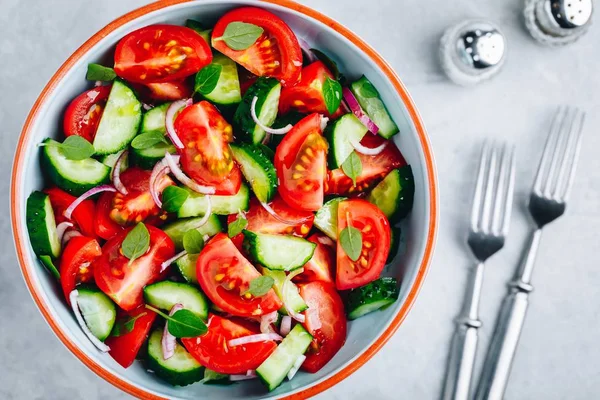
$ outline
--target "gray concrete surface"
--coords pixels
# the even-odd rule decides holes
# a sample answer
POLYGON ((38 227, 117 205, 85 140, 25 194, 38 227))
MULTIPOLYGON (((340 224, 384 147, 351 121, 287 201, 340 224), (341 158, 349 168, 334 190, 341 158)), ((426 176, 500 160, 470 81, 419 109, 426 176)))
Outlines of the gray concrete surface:
MULTIPOLYGON (((534 278, 535 289, 506 399, 588 399, 600 397, 600 275, 598 233, 600 226, 600 115, 600 25, 578 43, 562 49, 541 48, 526 34, 521 21, 521 0, 457 0, 374 0, 370 1, 308 0, 302 1, 349 26, 388 59, 409 88, 426 122, 436 155, 440 184, 441 223, 435 260, 417 303, 401 328, 385 348, 355 374, 322 395, 320 399, 438 399, 444 371, 447 348, 471 260, 463 244, 465 220, 478 147, 484 137, 504 138, 518 145, 517 206, 513 217, 511 234, 505 250, 488 262, 482 305, 482 349, 486 346, 505 285, 517 262, 529 226, 522 209, 554 107, 561 103, 578 104, 588 111, 581 162, 568 215, 546 229, 534 278), (469 16, 494 19, 503 27, 509 43, 509 59, 501 75, 491 82, 469 90, 452 85, 443 76, 436 60, 436 44, 444 28, 469 16)), ((8 196, 12 155, 22 124, 38 93, 64 59, 92 34, 114 18, 148 1, 0 0, 0 198, 4 208, 0 218, 0 399, 115 399, 128 397, 90 372, 66 350, 47 327, 26 290, 16 263, 9 222, 8 196)))

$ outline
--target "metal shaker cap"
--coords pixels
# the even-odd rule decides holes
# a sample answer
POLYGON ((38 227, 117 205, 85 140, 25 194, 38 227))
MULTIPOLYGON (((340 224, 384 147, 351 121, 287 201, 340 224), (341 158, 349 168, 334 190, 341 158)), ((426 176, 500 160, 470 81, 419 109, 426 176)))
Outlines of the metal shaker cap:
POLYGON ((524 13, 526 25, 532 36, 541 43, 552 45, 562 45, 574 42, 587 31, 592 22, 593 6, 592 0, 527 0, 525 6, 524 13))

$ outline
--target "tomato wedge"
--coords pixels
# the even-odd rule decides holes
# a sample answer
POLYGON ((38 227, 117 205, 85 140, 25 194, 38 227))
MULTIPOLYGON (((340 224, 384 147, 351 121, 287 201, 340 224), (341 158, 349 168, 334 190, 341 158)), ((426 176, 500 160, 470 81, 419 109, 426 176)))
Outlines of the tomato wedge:
POLYGON ((317 245, 315 249, 313 256, 303 267, 304 271, 295 277, 294 281, 306 282, 321 281, 330 283, 334 283, 335 255, 334 242, 325 235, 316 232, 307 239, 317 245), (324 244, 331 242, 331 244, 324 244))
MULTIPOLYGON (((84 201, 76 207, 72 214, 72 221, 84 236, 95 238, 96 237, 94 220, 95 216, 95 205, 93 201, 88 199, 84 201)), ((51 187, 43 191, 49 195, 49 196, 57 224, 58 224, 67 220, 63 215, 66 210, 77 198, 64 191, 56 187, 51 187)))
POLYGON ((314 338, 306 353, 306 359, 302 365, 302 369, 312 373, 319 371, 322 367, 330 361, 345 343, 347 330, 347 322, 343 303, 334 285, 326 282, 317 281, 300 285, 300 294, 309 307, 305 312, 306 320, 304 326, 314 338))
MULTIPOLYGON (((141 169, 136 167, 126 169, 120 176, 121 181, 129 193, 126 195, 117 192, 112 199, 112 207, 109 215, 112 221, 120 225, 126 225, 143 221, 150 217, 161 215, 166 220, 166 213, 161 211, 154 201, 150 193, 150 181, 151 171, 141 169)), ((175 184, 168 176, 163 176, 160 181, 156 183, 156 189, 160 193, 168 186, 175 184)))
POLYGON ((95 239, 81 236, 71 238, 64 248, 60 264, 60 281, 67 303, 70 304, 69 294, 75 289, 77 284, 89 282, 93 280, 93 261, 102 254, 99 244, 95 239))
POLYGON ((391 171, 402 166, 406 165, 406 162, 395 144, 391 141, 387 141, 379 136, 375 135, 367 134, 360 143, 370 148, 374 148, 386 142, 389 144, 386 147, 380 154, 373 156, 359 155, 362 165, 362 173, 356 178, 356 188, 351 179, 345 175, 341 169, 329 170, 326 188, 326 194, 350 195, 363 193, 374 187, 378 183, 391 171))
POLYGON ((337 262, 336 285, 339 290, 345 290, 362 286, 378 278, 386 263, 390 247, 390 226, 386 217, 379 208, 366 200, 358 199, 342 201, 338 207, 338 234, 349 225, 361 231, 362 237, 362 249, 358 260, 354 261, 347 256, 340 242, 337 243, 337 262))
POLYGON ((121 39, 117 45, 114 58, 115 62, 114 69, 118 76, 132 82, 146 84, 151 83, 170 82, 182 79, 197 72, 212 61, 212 54, 208 43, 194 31, 186 27, 170 25, 151 25, 139 29, 130 33, 121 39))
POLYGON ((124 226, 118 224, 111 219, 109 215, 112 209, 112 203, 116 193, 110 192, 101 193, 96 205, 95 220, 95 232, 97 236, 105 240, 110 240, 110 239, 124 230, 124 226))
POLYGON ((216 187, 216 195, 233 195, 237 193, 241 185, 241 172, 233 160, 233 156, 228 144, 233 141, 232 127, 212 104, 206 101, 202 101, 184 109, 177 117, 174 123, 175 129, 185 148, 178 150, 181 156, 182 170, 200 184, 216 187))
POLYGON ((209 369, 222 374, 244 374, 249 370, 254 370, 278 347, 274 341, 264 341, 235 346, 228 346, 228 340, 260 333, 259 326, 238 318, 225 318, 209 313, 208 325, 208 331, 205 335, 194 338, 183 338, 182 343, 191 355, 202 365, 209 369))
POLYGON ((343 115, 341 104, 332 116, 327 109, 323 92, 323 86, 327 78, 334 79, 333 75, 321 61, 316 61, 302 69, 301 78, 298 84, 294 86, 284 88, 281 93, 279 108, 280 113, 284 114, 293 108, 302 113, 320 113, 330 117, 336 118, 343 115))
POLYGON ((275 158, 275 165, 279 182, 279 192, 284 201, 293 208, 306 211, 316 211, 323 205, 325 176, 327 172, 326 165, 326 154, 328 146, 327 142, 322 135, 321 122, 323 117, 319 114, 315 113, 300 120, 284 137, 276 149, 275 158))
POLYGON ((128 311, 140 306, 143 302, 142 290, 145 286, 158 280, 161 276, 160 269, 161 263, 172 257, 175 252, 175 247, 171 239, 161 230, 152 226, 146 225, 150 235, 150 247, 146 253, 132 262, 121 253, 121 246, 130 229, 124 231, 110 239, 102 248, 102 256, 98 258, 94 264, 94 277, 99 288, 110 297, 123 309, 128 311))
POLYGON ((75 98, 69 105, 66 110, 63 121, 63 129, 66 136, 78 135, 93 143, 96 131, 112 86, 99 86, 84 92, 75 98))
POLYGON ((116 361, 125 368, 127 368, 132 365, 138 353, 148 336, 153 323, 157 315, 152 311, 148 310, 143 307, 139 307, 129 312, 120 311, 117 321, 118 324, 124 324, 133 320, 133 328, 128 332, 121 332, 121 336, 109 336, 105 342, 110 348, 109 354, 116 361))
POLYGON ((260 316, 278 310, 283 305, 273 289, 260 297, 255 297, 249 294, 242 295, 249 287, 251 280, 262 276, 256 269, 240 252, 226 234, 220 232, 208 242, 199 255, 197 262, 197 275, 200 286, 211 301, 224 311, 237 316, 260 316))
POLYGON ((227 13, 218 21, 213 30, 212 37, 212 46, 217 50, 232 59, 257 76, 267 76, 279 79, 284 86, 293 85, 297 82, 300 75, 302 63, 302 55, 299 43, 294 33, 284 21, 275 15, 265 10, 254 7, 240 7, 227 13), (244 50, 235 50, 227 46, 226 42, 220 38, 224 35, 225 30, 231 22, 242 22, 251 24, 261 27, 264 31, 254 44, 244 50))

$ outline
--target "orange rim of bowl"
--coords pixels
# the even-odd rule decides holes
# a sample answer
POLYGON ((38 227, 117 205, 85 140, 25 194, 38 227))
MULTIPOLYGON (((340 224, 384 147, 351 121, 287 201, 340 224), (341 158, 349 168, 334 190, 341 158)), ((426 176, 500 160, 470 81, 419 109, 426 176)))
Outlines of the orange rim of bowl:
MULTIPOLYGON (((369 360, 393 335, 406 317, 414 302, 423 283, 432 258, 438 223, 437 183, 432 151, 424 126, 414 104, 402 82, 387 62, 373 49, 354 33, 336 21, 312 9, 289 0, 260 0, 287 8, 319 21, 344 36, 374 61, 391 82, 403 101, 417 132, 424 154, 427 173, 427 182, 430 195, 429 224, 425 252, 414 283, 411 288, 406 300, 387 328, 375 341, 355 359, 333 375, 314 385, 283 398, 289 400, 304 399, 315 395, 331 387, 349 376, 369 360)), ((70 56, 54 75, 36 100, 26 120, 18 143, 13 166, 11 186, 11 220, 18 258, 25 281, 34 300, 50 327, 67 348, 95 373, 118 388, 136 397, 147 399, 164 399, 135 386, 105 369, 89 357, 73 342, 67 336, 52 318, 49 307, 45 303, 32 282, 32 276, 35 272, 26 265, 25 259, 26 234, 21 227, 22 214, 17 205, 21 190, 19 184, 23 169, 23 156, 27 140, 31 133, 31 128, 43 103, 74 64, 104 37, 117 28, 146 14, 177 4, 189 2, 194 0, 162 0, 137 9, 124 15, 110 23, 95 34, 70 56)))

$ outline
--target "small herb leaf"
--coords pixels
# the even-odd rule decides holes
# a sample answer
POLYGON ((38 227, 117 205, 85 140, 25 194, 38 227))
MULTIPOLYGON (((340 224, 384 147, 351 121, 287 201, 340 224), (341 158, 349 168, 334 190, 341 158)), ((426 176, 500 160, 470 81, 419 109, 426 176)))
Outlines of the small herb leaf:
POLYGON ((263 296, 268 293, 268 292, 272 287, 274 283, 274 278, 267 276, 261 276, 254 279, 250 282, 249 289, 244 293, 249 293, 254 296, 257 297, 263 296))
POLYGON ((332 114, 339 108, 342 98, 342 88, 339 82, 328 77, 327 77, 323 85, 323 94, 326 106, 329 113, 332 114))
POLYGON ((262 34, 264 30, 263 28, 253 24, 235 21, 228 24, 223 33, 223 36, 213 39, 213 41, 223 40, 227 45, 230 48, 234 50, 244 50, 253 45, 262 34))
POLYGON ((162 193, 162 207, 165 211, 170 212, 177 212, 189 196, 189 192, 179 187, 175 186, 167 186, 162 193))
POLYGON ((117 337, 132 332, 134 328, 136 320, 147 314, 148 313, 144 312, 126 320, 120 320, 115 324, 111 333, 111 336, 117 337))
POLYGON ((234 383, 229 379, 229 375, 222 374, 212 370, 205 368, 204 375, 204 377, 202 381, 204 384, 226 384, 228 385, 234 383))
POLYGON ((114 69, 97 64, 93 63, 89 63, 86 75, 86 79, 92 81, 102 81, 106 82, 113 81, 117 76, 114 69))
POLYGON ((148 230, 144 224, 140 222, 128 233, 123 242, 121 248, 123 255, 129 258, 131 264, 136 259, 145 254, 150 245, 150 235, 148 230))
POLYGON ((231 238, 239 234, 247 227, 248 223, 247 219, 243 216, 242 215, 238 215, 236 220, 229 224, 228 227, 228 236, 231 238))
POLYGON ((208 95, 214 90, 218 83, 221 73, 222 69, 222 65, 213 63, 205 67, 196 74, 195 79, 195 92, 204 95, 208 95))
POLYGON ((154 146, 160 143, 168 144, 168 142, 163 134, 157 131, 151 131, 136 136, 131 143, 131 145, 134 149, 141 150, 149 148, 154 146))
POLYGON ((77 161, 82 160, 89 158, 93 155, 95 151, 93 145, 81 136, 74 135, 66 138, 64 142, 59 144, 58 146, 63 155, 67 158, 71 160, 77 161))
POLYGON ((188 254, 199 254, 204 246, 204 240, 202 234, 196 229, 191 229, 186 232, 183 237, 183 246, 185 250, 188 254))
POLYGON ((186 309, 179 310, 170 316, 155 308, 147 304, 144 306, 167 320, 167 326, 169 333, 178 338, 196 337, 205 334, 208 329, 206 325, 202 319, 192 312, 186 309))
POLYGON ((362 248, 362 235, 360 231, 349 225, 341 231, 339 236, 339 240, 342 247, 344 251, 351 260, 357 261, 360 256, 362 248))
POLYGON ((51 257, 46 255, 43 255, 39 256, 40 260, 42 263, 46 268, 56 279, 60 280, 60 274, 58 270, 54 264, 51 257))
POLYGON ((345 175, 352 179, 353 183, 353 186, 356 186, 356 179, 362 172, 362 163, 359 156, 353 151, 347 159, 342 163, 341 168, 345 175))

